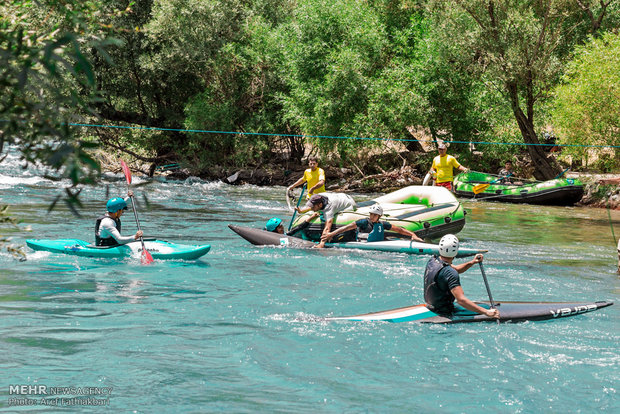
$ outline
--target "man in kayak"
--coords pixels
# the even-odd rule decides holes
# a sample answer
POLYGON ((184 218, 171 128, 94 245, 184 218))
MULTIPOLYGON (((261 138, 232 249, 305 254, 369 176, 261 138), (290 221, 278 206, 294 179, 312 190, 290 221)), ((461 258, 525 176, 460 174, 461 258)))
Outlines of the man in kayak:
POLYGON ((323 169, 318 167, 318 159, 315 157, 308 157, 309 168, 304 171, 304 175, 297 181, 295 183, 288 187, 287 192, 289 192, 295 188, 307 182, 308 191, 307 196, 308 200, 312 195, 324 192, 326 191, 325 186, 326 179, 325 178, 325 173, 323 169))
MULTIPOLYGON (((95 227, 95 237, 97 246, 113 246, 125 244, 132 241, 140 239, 144 234, 141 230, 137 231, 135 235, 129 236, 121 236, 121 217, 127 208, 127 203, 125 199, 117 197, 109 199, 106 205, 107 213, 97 219, 95 227)), ((133 195, 131 189, 127 194, 130 199, 133 195)))
POLYGON ((434 158, 430 172, 434 176, 436 176, 436 185, 444 187, 451 191, 453 188, 453 169, 457 169, 464 172, 468 169, 461 165, 453 156, 447 155, 447 146, 442 142, 438 144, 438 149, 439 155, 434 158))
POLYGON ((323 194, 315 194, 309 199, 304 208, 296 207, 296 211, 301 214, 311 210, 315 213, 307 221, 313 220, 315 218, 322 212, 325 223, 320 243, 315 247, 319 248, 323 248, 325 244, 323 237, 330 232, 335 218, 338 213, 348 209, 355 210, 357 206, 355 202, 350 196, 343 193, 325 193, 323 194))
POLYGON ((423 242, 423 239, 419 238, 415 233, 403 228, 392 224, 387 221, 380 221, 380 219, 383 214, 383 208, 378 204, 374 204, 369 209, 369 217, 367 220, 366 218, 358 220, 340 228, 321 237, 321 240, 330 241, 333 237, 357 228, 357 238, 360 238, 360 234, 366 234, 368 242, 384 241, 385 237, 384 230, 391 230, 395 232, 411 238, 412 241, 423 242))
POLYGON ((434 256, 428 261, 424 276, 424 298, 428 309, 442 316, 451 316, 455 311, 454 300, 465 309, 494 318, 499 318, 499 311, 495 309, 485 309, 476 304, 466 297, 460 283, 459 274, 464 272, 475 264, 483 261, 483 254, 477 254, 471 261, 457 265, 452 264, 454 258, 458 254, 459 242, 456 236, 449 234, 442 237, 439 243, 439 257, 434 256))

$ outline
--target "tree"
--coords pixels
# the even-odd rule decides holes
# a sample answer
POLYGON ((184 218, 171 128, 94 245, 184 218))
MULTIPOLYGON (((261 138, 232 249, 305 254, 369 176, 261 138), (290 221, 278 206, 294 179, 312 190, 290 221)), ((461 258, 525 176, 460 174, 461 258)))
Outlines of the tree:
MULTIPOLYGON (((70 179, 74 188, 78 183, 92 182, 98 176, 100 169, 98 162, 86 151, 95 144, 79 139, 77 130, 69 124, 81 120, 80 114, 92 114, 94 104, 99 98, 96 88, 93 67, 83 51, 87 48, 97 49, 104 57, 106 48, 115 42, 106 38, 108 30, 97 23, 96 18, 97 4, 72 1, 49 0, 44 6, 37 3, 36 7, 29 1, 11 0, 0 6, 0 133, 0 162, 2 152, 10 145, 16 146, 25 164, 37 164, 51 169, 70 179)), ((67 189, 66 201, 71 209, 79 203, 76 191, 67 189)))
MULTIPOLYGON (((460 65, 469 72, 475 74, 502 92, 510 107, 534 165, 536 177, 544 180, 553 178, 559 170, 558 164, 543 151, 538 136, 537 114, 541 105, 549 99, 551 90, 558 81, 568 52, 579 39, 576 35, 578 27, 591 23, 583 8, 593 11, 595 2, 580 1, 579 4, 563 0, 509 0, 505 1, 483 0, 453 0, 446 2, 434 1, 432 6, 442 38, 451 45, 446 59, 449 63, 460 65)), ((602 21, 610 1, 600 1, 602 21)))
MULTIPOLYGON (((562 84, 555 89, 555 103, 553 113, 553 122, 562 144, 581 145, 620 146, 620 37, 618 33, 607 32, 597 39, 593 38, 586 44, 576 48, 574 59, 569 63, 562 84)), ((581 156, 585 155, 587 147, 567 147, 567 152, 581 156)))
MULTIPOLYGON (((120 34, 125 46, 111 52, 115 64, 98 63, 95 71, 98 83, 105 92, 105 98, 97 109, 109 122, 172 129, 194 129, 214 131, 286 131, 286 124, 280 120, 280 102, 275 95, 284 87, 279 78, 277 49, 279 45, 271 32, 274 25, 286 20, 290 7, 288 0, 137 0, 132 13, 112 19, 108 23, 129 29, 120 34)), ((126 151, 131 141, 146 154, 144 160, 156 162, 167 161, 184 161, 194 174, 205 174, 214 165, 241 164, 249 160, 260 159, 263 153, 269 152, 273 139, 262 136, 224 133, 187 133, 175 131, 130 132, 125 136, 117 131, 103 135, 107 144, 126 151)))
MULTIPOLYGON (((351 0, 336 2, 329 0, 303 0, 298 2, 292 23, 281 28, 282 47, 284 51, 285 80, 290 92, 282 96, 283 118, 304 135, 339 136, 355 135, 359 130, 355 123, 356 117, 365 114, 368 109, 370 90, 373 79, 384 66, 386 59, 385 53, 387 44, 385 31, 376 14, 365 1, 351 0)), ((340 140, 330 139, 326 140, 315 140, 325 152, 336 148, 342 158, 363 146, 368 146, 369 141, 340 140)))

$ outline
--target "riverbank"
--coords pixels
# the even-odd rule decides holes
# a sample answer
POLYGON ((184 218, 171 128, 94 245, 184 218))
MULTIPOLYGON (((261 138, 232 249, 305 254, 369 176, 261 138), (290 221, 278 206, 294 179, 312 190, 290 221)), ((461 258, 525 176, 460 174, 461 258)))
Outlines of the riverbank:
MULTIPOLYGON (((360 166, 353 164, 347 168, 328 164, 319 166, 325 170, 327 180, 326 187, 329 191, 367 193, 387 193, 411 185, 421 185, 428 168, 427 162, 421 165, 421 159, 427 160, 429 154, 404 153, 398 155, 401 165, 394 168, 394 161, 386 162, 387 153, 360 166)), ((219 180, 231 185, 250 184, 260 186, 289 186, 302 177, 307 165, 298 165, 288 162, 256 165, 248 168, 229 168, 214 166, 199 178, 214 181, 219 180)), ((618 174, 609 174, 568 171, 565 177, 578 179, 584 183, 584 195, 577 205, 587 207, 620 209, 620 185, 607 183, 612 179, 618 178, 618 174)), ((162 169, 155 169, 148 163, 127 159, 129 165, 132 170, 146 175, 156 175, 183 180, 193 175, 189 170, 181 167, 162 169)), ((120 162, 115 158, 100 159, 104 171, 121 172, 120 162)))

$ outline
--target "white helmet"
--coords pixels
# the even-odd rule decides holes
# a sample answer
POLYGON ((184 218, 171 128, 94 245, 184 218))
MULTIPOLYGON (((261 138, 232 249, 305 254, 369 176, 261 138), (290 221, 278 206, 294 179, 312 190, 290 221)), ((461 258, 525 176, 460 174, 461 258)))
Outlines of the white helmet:
POLYGON ((439 246, 439 253, 441 256, 451 258, 456 257, 459 247, 459 241, 457 237, 451 234, 447 234, 440 239, 439 246))
POLYGON ((378 214, 379 216, 383 215, 383 208, 378 204, 373 204, 369 209, 369 213, 371 213, 378 214))

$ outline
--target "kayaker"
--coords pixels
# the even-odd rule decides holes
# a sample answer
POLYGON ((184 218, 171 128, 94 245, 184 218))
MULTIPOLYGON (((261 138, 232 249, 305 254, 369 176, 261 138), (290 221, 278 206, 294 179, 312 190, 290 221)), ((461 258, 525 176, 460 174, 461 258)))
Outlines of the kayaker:
POLYGON ((285 234, 292 237, 296 233, 305 230, 309 226, 310 222, 318 216, 318 215, 312 215, 306 218, 303 222, 296 226, 291 229, 290 231, 286 232, 284 230, 283 220, 277 217, 274 217, 268 220, 265 226, 264 230, 280 234, 285 234))
POLYGON ((333 237, 357 228, 357 239, 362 238, 366 238, 368 242, 384 241, 385 237, 384 230, 390 230, 408 237, 413 241, 423 242, 423 240, 414 233, 406 229, 392 224, 387 221, 379 221, 383 213, 383 208, 378 204, 374 204, 369 209, 369 218, 364 218, 337 229, 322 236, 321 240, 330 241, 333 237), (366 237, 360 237, 360 235, 366 235, 366 237))
POLYGON ((314 218, 321 211, 323 214, 323 219, 325 223, 320 243, 315 247, 319 248, 323 248, 325 244, 323 237, 330 232, 335 218, 338 213, 348 209, 355 209, 357 206, 354 200, 349 195, 342 193, 325 193, 323 194, 315 194, 309 199, 304 208, 296 207, 296 211, 301 214, 311 210, 315 212, 314 218))
POLYGON ((315 194, 321 193, 326 191, 325 186, 326 179, 325 178, 325 173, 323 169, 318 167, 318 161, 317 157, 312 156, 308 158, 309 168, 304 171, 304 175, 297 181, 295 183, 288 187, 287 192, 289 192, 295 188, 307 182, 308 191, 306 197, 308 199, 315 194))
POLYGON ((282 223, 282 219, 281 219, 277 217, 272 217, 274 218, 269 219, 266 224, 265 226, 265 230, 276 233, 283 234, 284 234, 284 227, 282 223))
MULTIPOLYGON (((131 236, 121 236, 121 217, 127 208, 127 201, 119 196, 108 200, 106 205, 107 213, 97 219, 95 227, 95 237, 97 246, 113 246, 130 242, 138 239, 144 235, 141 229, 131 236)), ((128 199, 134 195, 131 189, 128 193, 128 199)))
POLYGON ((464 172, 468 170, 467 168, 463 166, 452 156, 447 154, 447 148, 444 142, 439 143, 437 148, 439 153, 433 160, 430 172, 434 178, 436 175, 436 185, 444 187, 451 191, 453 188, 453 169, 457 169, 464 172))
POLYGON ((460 283, 459 274, 464 272, 475 264, 483 261, 483 254, 477 254, 471 261, 457 265, 451 264, 458 253, 459 241, 456 236, 449 234, 442 237, 439 243, 439 257, 434 256, 428 261, 424 276, 424 297, 427 307, 432 311, 443 316, 451 316, 455 311, 454 300, 465 309, 494 318, 499 318, 499 311, 495 309, 485 309, 476 304, 466 297, 460 283))

